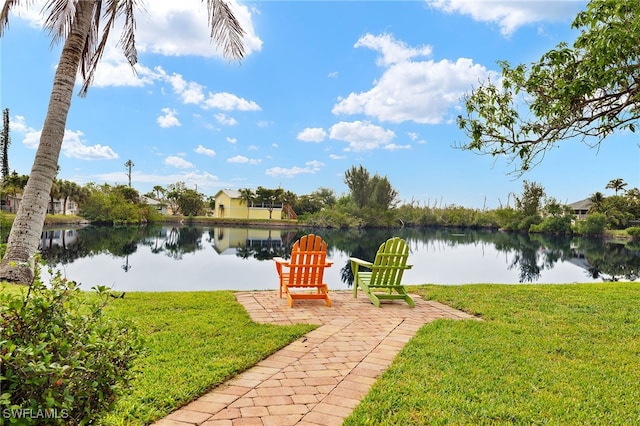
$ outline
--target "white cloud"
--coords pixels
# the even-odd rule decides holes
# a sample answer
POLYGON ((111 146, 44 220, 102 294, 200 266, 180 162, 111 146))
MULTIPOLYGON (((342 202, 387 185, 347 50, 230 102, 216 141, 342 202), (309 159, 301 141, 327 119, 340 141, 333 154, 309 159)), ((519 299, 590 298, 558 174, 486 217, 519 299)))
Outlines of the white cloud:
MULTIPOLYGON (((147 6, 143 12, 137 14, 137 19, 136 39, 139 51, 155 53, 167 56, 185 56, 189 55, 210 57, 215 56, 222 57, 222 51, 211 39, 210 29, 207 21, 208 15, 205 2, 193 1, 154 0, 152 6, 147 6)), ((234 0, 228 0, 228 4, 244 30, 245 56, 261 50, 262 42, 255 32, 252 19, 252 11, 246 6, 234 0)))
MULTIPOLYGON (((83 139, 84 133, 81 131, 76 131, 65 129, 61 150, 62 155, 70 158, 74 158, 84 160, 107 160, 120 158, 119 156, 112 148, 107 145, 95 144, 97 145, 86 145, 86 140, 83 139)), ((24 135, 23 144, 27 147, 36 150, 40 142, 41 130, 37 130, 27 125, 23 116, 15 116, 11 122, 11 126, 12 132, 24 135)))
POLYGON ((176 116, 178 112, 174 109, 167 108, 163 108, 162 111, 165 115, 162 115, 157 118, 157 122, 161 128, 165 128, 181 126, 180 122, 176 116))
POLYGON ((430 6, 448 13, 458 13, 471 16, 474 20, 482 22, 494 22, 498 24, 503 35, 510 36, 521 26, 544 21, 567 21, 573 19, 578 11, 582 8, 585 2, 569 0, 561 1, 545 1, 479 0, 472 1, 466 0, 426 0, 430 6))
POLYGON ((330 154, 329 157, 330 159, 335 160, 339 160, 346 159, 347 157, 343 155, 344 156, 340 156, 335 154, 330 154))
POLYGON ((237 138, 227 137, 226 140, 228 143, 235 144, 237 143, 237 138))
POLYGON ((198 145, 198 146, 194 151, 199 154, 208 155, 206 156, 214 157, 216 154, 214 150, 207 148, 201 145, 198 145))
POLYGON ((235 118, 231 117, 227 117, 224 113, 218 113, 214 115, 215 119, 221 124, 228 126, 233 126, 238 124, 238 122, 235 118))
POLYGON ((393 144, 384 145, 383 149, 391 151, 406 149, 411 149, 411 145, 399 145, 391 143, 393 144))
MULTIPOLYGON (((260 111, 261 107, 256 102, 242 98, 228 92, 210 93, 205 97, 206 86, 193 81, 188 81, 180 74, 174 73, 170 74, 158 65, 150 75, 153 79, 170 84, 173 91, 184 104, 195 104, 206 110, 211 109, 218 109, 228 111, 234 110, 251 111, 260 111)), ((237 124, 236 120, 232 118, 228 118, 223 114, 216 114, 214 117, 223 124, 228 125, 233 125, 237 124)))
POLYGON ((321 162, 317 161, 310 161, 305 164, 305 167, 300 167, 296 166, 291 168, 274 167, 266 170, 265 173, 266 175, 274 177, 281 177, 290 178, 300 174, 314 174, 320 171, 325 164, 321 162))
MULTIPOLYGON (((152 6, 140 7, 135 11, 136 23, 136 45, 139 52, 146 53, 154 53, 167 56, 185 56, 222 57, 222 50, 211 39, 206 2, 192 1, 154 0, 152 6)), ((243 39, 245 47, 245 56, 261 50, 262 40, 256 35, 253 23, 252 15, 261 13, 255 6, 250 9, 236 0, 227 0, 231 10, 245 32, 243 39)), ((44 22, 44 14, 40 12, 45 4, 44 0, 28 2, 29 7, 23 6, 14 9, 16 18, 23 19, 35 28, 41 28, 44 22)), ((122 26, 122 19, 119 19, 110 37, 113 45, 119 40, 122 26)))
POLYGON ((332 126, 329 130, 331 139, 345 141, 349 143, 349 147, 345 150, 357 152, 376 149, 386 145, 396 136, 394 132, 368 122, 355 121, 353 122, 340 122, 332 126))
POLYGON ((173 90, 180 98, 183 103, 188 104, 199 104, 203 102, 205 97, 204 92, 205 87, 199 83, 184 80, 182 75, 175 73, 168 75, 160 66, 155 68, 157 78, 158 78, 167 82, 171 85, 173 90))
MULTIPOLYGON (((168 174, 149 174, 133 171, 132 176, 132 182, 138 184, 143 183, 147 183, 164 186, 178 182, 184 182, 187 187, 192 188, 197 187, 199 192, 208 189, 223 187, 231 187, 232 184, 219 181, 218 177, 207 172, 197 172, 193 171, 187 172, 168 174)), ((92 176, 77 177, 73 180, 80 182, 95 182, 118 183, 124 183, 126 178, 124 172, 118 171, 116 172, 105 173, 92 176)))
POLYGON ((209 93, 208 97, 201 106, 205 109, 213 108, 228 111, 232 110, 251 111, 260 111, 261 107, 253 101, 250 101, 227 92, 221 92, 217 93, 209 93))
MULTIPOLYGON (((142 87, 148 85, 152 85, 154 81, 154 73, 148 68, 138 64, 133 67, 123 58, 106 59, 102 60, 96 69, 93 79, 91 87, 142 87)), ((78 77, 78 82, 82 81, 82 77, 78 77)))
POLYGON ((164 164, 170 166, 181 169, 194 168, 194 165, 188 161, 178 156, 169 156, 164 160, 164 164))
POLYGON ((13 132, 24 134, 35 131, 36 130, 30 127, 26 124, 25 116, 17 115, 10 118, 10 130, 13 132))
POLYGON ((335 114, 364 114, 379 120, 397 123, 411 121, 423 124, 438 124, 444 121, 450 109, 458 106, 463 95, 477 82, 486 80, 490 73, 485 67, 474 63, 471 59, 461 58, 454 62, 443 60, 437 62, 430 60, 416 62, 408 60, 419 52, 424 54, 426 50, 413 50, 386 35, 376 37, 367 35, 355 45, 383 49, 384 62, 390 65, 369 91, 349 94, 346 98, 340 98, 331 111, 335 114))
POLYGON ((241 155, 237 155, 237 156, 227 159, 227 162, 232 163, 244 164, 248 164, 255 165, 260 163, 262 161, 259 159, 251 159, 247 157, 241 155))
POLYGON ((328 136, 325 130, 321 128, 306 128, 297 135, 297 139, 302 141, 309 142, 321 142, 328 136))
POLYGON ((329 78, 337 78, 339 75, 340 74, 336 71, 332 72, 331 71, 328 75, 329 78))
POLYGON ((67 129, 64 136, 62 147, 62 154, 68 157, 86 160, 107 159, 114 159, 119 158, 118 154, 113 151, 109 146, 105 146, 98 144, 90 146, 86 145, 82 137, 84 134, 80 131, 75 132, 67 129))
POLYGON ((355 43, 354 47, 366 47, 379 52, 383 55, 377 60, 377 64, 383 66, 387 66, 398 63, 405 62, 415 57, 422 56, 430 56, 433 49, 429 46, 425 46, 418 48, 412 48, 407 46, 404 42, 395 40, 393 36, 389 34, 385 34, 377 36, 370 34, 366 34, 355 43))

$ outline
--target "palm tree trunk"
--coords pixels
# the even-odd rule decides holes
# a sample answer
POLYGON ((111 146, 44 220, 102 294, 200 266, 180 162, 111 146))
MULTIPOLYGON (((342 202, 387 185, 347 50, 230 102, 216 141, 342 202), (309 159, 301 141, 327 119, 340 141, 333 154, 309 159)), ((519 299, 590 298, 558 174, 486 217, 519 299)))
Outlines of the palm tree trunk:
POLYGON ((95 0, 77 1, 77 9, 71 30, 64 44, 54 78, 47 114, 43 126, 39 144, 28 182, 8 239, 6 252, 0 264, 0 280, 30 285, 33 280, 34 255, 37 251, 44 224, 48 202, 53 180, 57 172, 59 156, 64 135, 67 117, 71 102, 76 77, 90 29, 95 0))

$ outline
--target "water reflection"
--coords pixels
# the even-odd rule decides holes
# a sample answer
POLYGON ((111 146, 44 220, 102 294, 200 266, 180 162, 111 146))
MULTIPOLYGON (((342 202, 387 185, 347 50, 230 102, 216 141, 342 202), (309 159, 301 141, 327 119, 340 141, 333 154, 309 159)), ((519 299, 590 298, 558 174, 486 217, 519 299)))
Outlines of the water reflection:
POLYGON ((638 248, 596 239, 514 234, 491 231, 439 229, 347 230, 265 229, 233 227, 150 226, 129 228, 91 227, 71 229, 47 229, 42 235, 41 250, 48 263, 62 269, 69 278, 82 282, 84 287, 101 284, 127 290, 271 289, 277 286, 275 268, 270 260, 275 256, 287 257, 294 242, 305 233, 314 232, 326 239, 334 266, 327 271, 327 279, 332 289, 348 289, 353 281, 348 259, 352 256, 372 260, 381 242, 392 236, 399 236, 407 240, 411 248, 410 262, 415 266, 404 275, 406 284, 434 283, 447 284, 486 282, 504 283, 567 282, 638 280, 640 273, 640 252, 638 248))

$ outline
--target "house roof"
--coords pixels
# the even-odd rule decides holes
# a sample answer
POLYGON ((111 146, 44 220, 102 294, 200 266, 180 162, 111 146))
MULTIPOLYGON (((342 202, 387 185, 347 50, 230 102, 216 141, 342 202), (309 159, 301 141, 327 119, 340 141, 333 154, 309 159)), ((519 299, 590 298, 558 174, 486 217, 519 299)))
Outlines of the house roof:
POLYGON ((214 198, 218 197, 221 193, 223 193, 230 197, 230 198, 235 199, 241 198, 241 192, 238 190, 227 189, 223 189, 219 191, 214 195, 214 198))
POLYGON ((141 198, 146 204, 153 205, 158 205, 163 204, 159 201, 154 199, 143 195, 141 198))
POLYGON ((574 210, 588 210, 592 207, 593 203, 590 199, 585 199, 570 204, 567 206, 574 210))

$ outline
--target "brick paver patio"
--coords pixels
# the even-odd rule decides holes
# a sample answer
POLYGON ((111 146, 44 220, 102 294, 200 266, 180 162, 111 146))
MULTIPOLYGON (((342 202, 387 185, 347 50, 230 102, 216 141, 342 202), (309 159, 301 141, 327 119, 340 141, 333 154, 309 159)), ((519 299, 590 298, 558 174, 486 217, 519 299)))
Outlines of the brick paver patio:
POLYGON ((290 309, 285 299, 279 299, 276 291, 236 292, 237 300, 245 307, 255 322, 280 324, 311 323, 321 325, 317 329, 270 356, 253 367, 154 424, 156 426, 183 426, 192 425, 215 426, 248 425, 282 426, 293 425, 340 425, 369 390, 376 379, 389 365, 399 351, 425 323, 441 318, 463 319, 475 317, 437 302, 423 300, 415 294, 416 307, 412 309, 404 302, 388 302, 376 309, 364 295, 354 299, 350 291, 330 291, 333 306, 329 308, 321 300, 297 301, 290 309))

